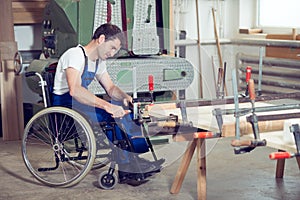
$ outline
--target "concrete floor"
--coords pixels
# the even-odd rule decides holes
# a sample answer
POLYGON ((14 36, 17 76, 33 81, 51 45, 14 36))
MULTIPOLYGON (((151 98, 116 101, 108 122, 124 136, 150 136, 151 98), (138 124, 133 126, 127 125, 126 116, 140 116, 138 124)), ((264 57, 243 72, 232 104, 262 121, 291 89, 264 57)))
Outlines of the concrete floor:
MULTIPOLYGON (((104 190, 100 189, 97 182, 99 173, 105 169, 92 170, 77 186, 69 188, 52 188, 41 184, 33 178, 24 165, 21 154, 21 141, 3 141, 0 137, 0 153, 1 157, 0 170, 0 200, 23 200, 28 199, 35 200, 48 199, 46 200, 73 199, 99 199, 138 200, 143 199, 154 200, 192 200, 197 199, 196 184, 196 155, 193 159, 179 194, 173 195, 168 192, 170 188, 181 159, 180 158, 186 146, 186 143, 177 143, 161 145, 157 146, 157 154, 166 158, 167 161, 162 172, 150 178, 150 181, 137 187, 119 184, 112 190, 104 190)), ((300 199, 300 172, 295 159, 287 160, 285 174, 283 179, 274 179, 276 161, 269 160, 268 156, 270 152, 277 151, 266 147, 260 147, 248 154, 240 155, 234 155, 229 138, 211 140, 206 143, 207 149, 207 200, 214 200, 240 199, 247 200, 293 200, 300 199)))

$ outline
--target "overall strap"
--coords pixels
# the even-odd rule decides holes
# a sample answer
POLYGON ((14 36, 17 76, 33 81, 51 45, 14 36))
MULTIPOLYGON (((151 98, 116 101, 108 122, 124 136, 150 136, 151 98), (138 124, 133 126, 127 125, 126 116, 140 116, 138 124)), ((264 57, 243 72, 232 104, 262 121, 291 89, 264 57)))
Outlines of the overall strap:
MULTIPOLYGON (((85 67, 85 70, 88 66, 88 59, 85 52, 84 48, 82 46, 78 46, 82 49, 84 55, 85 61, 84 69, 85 67)), ((97 72, 99 61, 99 59, 97 59, 96 61, 95 74, 97 72)))
POLYGON ((85 64, 84 67, 86 68, 88 65, 88 59, 85 52, 84 48, 82 46, 78 46, 82 49, 84 56, 85 60, 85 64))

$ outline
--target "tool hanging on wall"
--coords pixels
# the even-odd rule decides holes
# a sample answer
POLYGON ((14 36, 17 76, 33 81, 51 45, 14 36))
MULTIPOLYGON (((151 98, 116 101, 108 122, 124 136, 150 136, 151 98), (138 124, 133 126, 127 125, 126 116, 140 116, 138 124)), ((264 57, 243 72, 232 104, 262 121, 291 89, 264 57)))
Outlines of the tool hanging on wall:
MULTIPOLYGON (((215 8, 212 8, 213 21, 214 25, 214 31, 216 42, 218 52, 219 62, 219 67, 222 68, 223 68, 223 60, 222 56, 220 43, 219 38, 218 32, 217 30, 217 26, 215 14, 216 10, 215 8)), ((225 84, 224 87, 225 94, 227 97, 227 89, 225 84)), ((223 72, 222 75, 223 78, 225 76, 223 72)))
POLYGON ((218 70, 218 77, 217 84, 216 95, 217 99, 223 99, 224 97, 225 92, 224 89, 225 91, 226 71, 226 61, 223 68, 220 67, 218 70))

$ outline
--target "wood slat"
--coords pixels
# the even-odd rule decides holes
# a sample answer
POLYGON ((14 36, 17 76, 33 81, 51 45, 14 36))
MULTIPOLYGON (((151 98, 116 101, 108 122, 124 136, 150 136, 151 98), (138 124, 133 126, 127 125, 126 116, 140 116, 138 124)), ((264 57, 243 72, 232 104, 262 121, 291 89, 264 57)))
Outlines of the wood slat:
POLYGON ((13 13, 14 12, 27 12, 25 11, 29 12, 33 11, 36 12, 38 11, 39 12, 44 9, 47 3, 48 2, 12 2, 13 13))
MULTIPOLYGON (((270 57, 283 58, 293 59, 300 60, 300 49, 298 48, 279 47, 266 47, 266 57, 270 57)), ((266 37, 266 39, 271 39, 288 40, 300 40, 300 35, 293 35, 275 34, 268 34, 266 37)))
POLYGON ((48 2, 51 0, 12 0, 12 2, 48 2))
POLYGON ((14 24, 37 24, 42 23, 43 17, 43 12, 45 7, 49 1, 50 0, 13 0, 12 2, 13 20, 14 24))
POLYGON ((14 23, 15 24, 38 24, 42 23, 43 18, 43 14, 38 12, 19 12, 17 13, 13 13, 14 23))

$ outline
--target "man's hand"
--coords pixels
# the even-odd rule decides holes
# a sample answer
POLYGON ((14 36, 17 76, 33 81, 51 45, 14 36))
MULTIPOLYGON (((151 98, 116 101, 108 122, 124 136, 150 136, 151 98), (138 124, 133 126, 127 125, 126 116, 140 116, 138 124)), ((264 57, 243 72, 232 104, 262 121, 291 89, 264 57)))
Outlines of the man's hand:
POLYGON ((124 98, 123 101, 123 105, 126 107, 132 106, 133 104, 133 100, 131 96, 128 96, 128 98, 124 98))
POLYGON ((106 106, 105 108, 106 112, 107 112, 113 115, 111 116, 114 118, 121 118, 125 115, 130 113, 132 111, 128 110, 124 110, 122 106, 121 106, 110 104, 110 106, 106 106))

